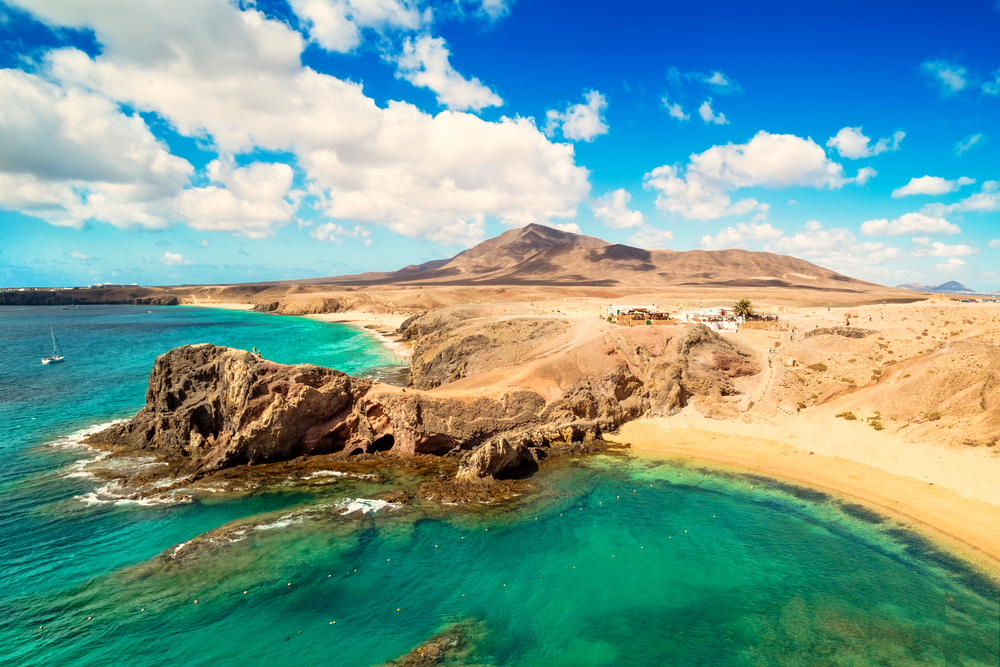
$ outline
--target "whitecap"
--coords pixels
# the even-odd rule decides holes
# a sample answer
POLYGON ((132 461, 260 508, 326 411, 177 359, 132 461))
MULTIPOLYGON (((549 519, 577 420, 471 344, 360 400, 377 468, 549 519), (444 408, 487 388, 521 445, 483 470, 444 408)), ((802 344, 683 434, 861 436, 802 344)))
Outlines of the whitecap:
POLYGON ((112 421, 93 425, 61 437, 50 443, 45 444, 47 447, 68 448, 78 448, 93 449, 83 441, 87 437, 100 432, 114 425, 126 422, 129 419, 118 419, 112 421))
POLYGON ((376 512, 387 508, 391 510, 399 509, 402 505, 397 503, 392 503, 387 501, 374 499, 356 498, 343 501, 337 505, 338 509, 347 510, 340 513, 345 515, 359 511, 365 514, 372 512, 376 512))

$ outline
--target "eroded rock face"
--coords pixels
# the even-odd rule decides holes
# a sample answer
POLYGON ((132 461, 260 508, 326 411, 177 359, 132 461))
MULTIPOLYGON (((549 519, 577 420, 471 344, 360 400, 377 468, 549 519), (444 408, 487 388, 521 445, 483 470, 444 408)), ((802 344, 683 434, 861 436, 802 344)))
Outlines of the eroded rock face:
POLYGON ((411 365, 410 385, 416 389, 429 390, 486 370, 508 366, 524 355, 524 351, 538 346, 569 328, 566 322, 533 318, 511 318, 495 321, 469 323, 462 315, 462 309, 453 309, 445 313, 432 313, 401 327, 403 340, 416 340, 411 365))
POLYGON ((508 478, 534 466, 552 450, 584 446, 629 420, 683 406, 693 396, 708 404, 735 392, 732 379, 760 370, 747 353, 703 326, 683 327, 651 348, 626 337, 613 341, 605 355, 616 355, 602 374, 582 376, 549 402, 533 391, 511 389, 494 397, 444 398, 428 392, 397 388, 312 365, 287 366, 260 359, 245 351, 206 345, 183 346, 158 357, 151 373, 145 407, 130 421, 110 428, 92 437, 92 444, 108 448, 152 453, 181 465, 183 473, 207 473, 238 465, 282 461, 319 454, 340 457, 380 453, 398 458, 465 452, 458 477, 463 480, 508 478))
POLYGON ((150 376, 145 405, 130 422, 116 425, 92 437, 94 442, 117 448, 148 451, 170 460, 189 459, 193 468, 212 470, 245 463, 283 460, 306 454, 333 453, 352 435, 353 408, 358 398, 371 389, 372 381, 350 377, 338 371, 310 365, 285 366, 261 359, 246 351, 207 345, 181 346, 157 358, 150 376))

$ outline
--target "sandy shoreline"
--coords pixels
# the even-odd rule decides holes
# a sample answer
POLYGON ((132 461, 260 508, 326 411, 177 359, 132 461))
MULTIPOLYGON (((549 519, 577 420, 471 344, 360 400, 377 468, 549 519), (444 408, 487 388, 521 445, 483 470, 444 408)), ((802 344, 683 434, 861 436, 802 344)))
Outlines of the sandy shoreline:
POLYGON ((854 460, 824 453, 816 447, 801 449, 781 440, 756 437, 743 432, 744 423, 709 420, 660 418, 640 420, 624 425, 618 434, 604 436, 610 440, 630 443, 635 451, 648 455, 681 456, 743 469, 774 478, 787 480, 858 499, 911 528, 925 534, 996 577, 1000 577, 1000 505, 966 495, 944 485, 930 483, 854 460))
POLYGON ((248 311, 253 309, 254 304, 229 302, 195 302, 191 303, 183 303, 178 305, 189 307, 195 307, 212 308, 228 310, 235 310, 248 311))
POLYGON ((377 314, 362 312, 344 312, 340 313, 310 314, 305 316, 319 321, 349 324, 363 328, 373 335, 387 348, 400 359, 408 362, 412 355, 412 346, 393 337, 398 327, 411 315, 403 314, 377 314))

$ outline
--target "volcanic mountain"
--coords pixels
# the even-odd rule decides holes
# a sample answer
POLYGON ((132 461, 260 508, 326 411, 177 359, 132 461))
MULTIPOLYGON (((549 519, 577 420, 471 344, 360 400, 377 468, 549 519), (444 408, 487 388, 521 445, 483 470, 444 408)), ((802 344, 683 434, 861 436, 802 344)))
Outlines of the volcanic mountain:
POLYGON ((916 291, 949 294, 975 294, 975 291, 956 281, 950 281, 938 285, 928 286, 922 285, 918 283, 910 283, 896 286, 897 289, 904 289, 916 291))
POLYGON ((408 266, 396 271, 296 281, 311 284, 368 285, 525 285, 548 286, 655 287, 713 286, 722 287, 801 287, 810 289, 865 292, 882 287, 846 276, 797 258, 779 254, 733 249, 713 251, 646 250, 625 245, 609 243, 598 238, 565 232, 544 226, 532 224, 525 227, 507 231, 451 258, 408 266))

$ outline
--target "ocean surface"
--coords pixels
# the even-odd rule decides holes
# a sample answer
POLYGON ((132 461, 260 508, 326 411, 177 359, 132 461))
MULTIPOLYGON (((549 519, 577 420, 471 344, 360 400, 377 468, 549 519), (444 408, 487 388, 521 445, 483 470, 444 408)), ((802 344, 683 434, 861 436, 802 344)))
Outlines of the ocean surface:
MULTIPOLYGON (((285 363, 309 362, 376 377, 397 376, 401 364, 366 332, 347 326, 279 316, 216 309, 115 307, 0 309, 0 665, 289 665, 371 666, 397 658, 449 627, 466 638, 465 649, 442 663, 509 666, 644 665, 997 665, 1000 660, 998 588, 988 579, 926 541, 852 503, 761 478, 709 469, 690 461, 624 456, 579 457, 543 468, 531 481, 537 490, 502 506, 444 507, 420 501, 404 507, 377 500, 388 488, 369 477, 332 476, 251 493, 205 495, 185 504, 158 506, 94 501, 95 481, 77 463, 95 455, 75 444, 86 430, 132 414, 143 405, 146 379, 156 356, 177 345, 200 342, 263 350, 265 357, 285 363), (49 325, 54 327, 68 361, 43 367, 38 360, 50 352, 49 325)), ((391 484, 413 481, 387 469, 391 484)))

